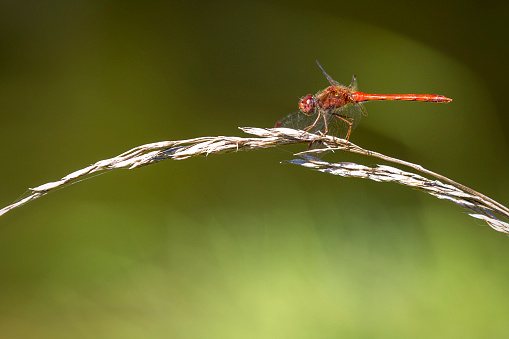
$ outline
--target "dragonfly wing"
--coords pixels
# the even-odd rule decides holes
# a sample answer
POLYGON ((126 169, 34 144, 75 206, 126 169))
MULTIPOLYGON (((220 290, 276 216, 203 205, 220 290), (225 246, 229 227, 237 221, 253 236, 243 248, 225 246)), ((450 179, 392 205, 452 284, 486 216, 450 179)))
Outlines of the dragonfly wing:
MULTIPOLYGON (((351 92, 357 92, 358 90, 358 86, 357 81, 355 73, 352 77, 352 80, 348 88, 351 92)), ((366 116, 368 115, 367 111, 362 103, 357 103, 358 107, 359 106, 362 115, 366 116)))
POLYGON ((355 73, 352 77, 352 80, 349 86, 348 87, 350 90, 354 92, 358 91, 358 86, 357 81, 355 73))
MULTIPOLYGON (((323 134, 325 126, 324 122, 323 115, 320 115, 320 119, 317 120, 318 115, 318 110, 315 110, 315 114, 307 115, 299 111, 294 112, 286 116, 281 119, 276 123, 276 127, 283 127, 295 129, 300 130, 308 130, 308 132, 318 134, 323 134), (309 129, 307 129, 311 126, 314 126, 309 129)), ((323 148, 328 147, 319 140, 317 140, 312 142, 308 145, 308 149, 323 148)), ((314 155, 320 158, 326 153, 321 153, 321 155, 314 155)))
POLYGON ((327 118, 328 126, 328 134, 336 136, 342 138, 346 138, 358 125, 360 121, 363 114, 364 107, 359 104, 350 103, 346 105, 341 108, 327 113, 328 119, 327 118))
POLYGON ((361 110, 361 114, 364 116, 368 116, 368 114, 367 110, 364 105, 363 103, 357 103, 357 105, 360 109, 361 110))
POLYGON ((345 86, 335 80, 329 75, 328 75, 318 61, 317 59, 316 62, 319 67, 322 71, 325 76, 331 85, 334 86, 345 87, 345 86))
MULTIPOLYGON (((313 125, 316 120, 318 116, 318 112, 316 109, 314 114, 307 115, 299 111, 293 112, 279 120, 276 124, 276 127, 283 127, 301 130, 305 130, 309 127, 313 125)), ((309 130, 309 132, 314 133, 318 131, 323 130, 324 122, 322 118, 317 121, 316 125, 309 130)))

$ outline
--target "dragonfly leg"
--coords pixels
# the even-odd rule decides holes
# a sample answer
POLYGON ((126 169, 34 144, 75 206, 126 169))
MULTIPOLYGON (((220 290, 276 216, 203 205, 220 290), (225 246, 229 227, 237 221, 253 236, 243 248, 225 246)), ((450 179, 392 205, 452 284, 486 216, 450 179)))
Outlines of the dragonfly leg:
POLYGON ((314 122, 309 126, 304 129, 305 132, 307 132, 313 128, 314 127, 315 127, 319 120, 321 116, 321 115, 319 112, 318 115, 314 122))
POLYGON ((333 114, 334 117, 339 119, 345 122, 349 127, 348 126, 348 131, 345 138, 348 143, 349 139, 352 129, 354 121, 354 118, 341 115, 337 114, 333 114))
MULTIPOLYGON (((310 130, 314 127, 315 127, 319 120, 322 116, 322 114, 318 113, 318 115, 314 122, 304 130, 307 132, 310 130)), ((308 150, 310 150, 312 146, 315 141, 315 139, 308 144, 308 150)), ((325 123, 325 133, 323 134, 326 134, 327 130, 327 125, 326 121, 325 116, 323 116, 325 123)))
POLYGON ((328 131, 328 126, 326 116, 323 114, 322 114, 324 122, 324 130, 323 135, 326 135, 328 131))

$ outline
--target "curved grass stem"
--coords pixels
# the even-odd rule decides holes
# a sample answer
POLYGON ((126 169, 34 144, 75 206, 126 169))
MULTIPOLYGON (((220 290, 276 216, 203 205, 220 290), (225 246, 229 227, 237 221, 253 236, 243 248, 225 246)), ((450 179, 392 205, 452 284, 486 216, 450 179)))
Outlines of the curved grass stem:
POLYGON ((27 195, 0 210, 0 216, 15 208, 41 197, 55 190, 80 181, 92 174, 115 169, 132 169, 156 163, 163 160, 181 160, 197 156, 266 148, 299 143, 308 144, 319 141, 325 148, 310 150, 295 154, 301 157, 287 162, 335 175, 368 179, 380 182, 393 182, 420 190, 439 198, 451 201, 468 210, 470 216, 483 220, 496 231, 509 234, 509 224, 499 219, 496 215, 509 219, 509 209, 496 201, 474 190, 437 173, 430 171, 419 165, 364 149, 346 140, 326 135, 322 136, 288 128, 240 128, 246 133, 258 136, 254 138, 228 137, 224 136, 195 138, 185 140, 157 142, 136 147, 115 157, 103 160, 67 175, 59 180, 47 183, 34 188, 30 188, 27 195), (349 162, 332 163, 321 160, 316 155, 335 150, 347 151, 381 159, 388 162, 406 166, 439 180, 432 180, 417 174, 386 165, 365 166, 349 162))

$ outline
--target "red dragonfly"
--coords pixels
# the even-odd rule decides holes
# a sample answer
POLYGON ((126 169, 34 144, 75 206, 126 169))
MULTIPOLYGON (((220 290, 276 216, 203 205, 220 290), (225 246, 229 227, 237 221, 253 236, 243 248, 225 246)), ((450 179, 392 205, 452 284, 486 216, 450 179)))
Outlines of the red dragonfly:
POLYGON ((301 98, 299 102, 299 111, 290 114, 277 122, 275 127, 285 127, 301 129, 307 132, 333 135, 348 140, 352 131, 356 128, 362 115, 367 116, 367 111, 362 103, 367 101, 382 100, 393 100, 420 101, 440 103, 447 103, 453 100, 441 95, 417 94, 393 94, 389 95, 377 94, 369 94, 357 91, 357 83, 355 75, 352 78, 352 82, 348 87, 341 84, 328 75, 319 63, 316 61, 322 71, 329 82, 330 86, 319 92, 314 95, 309 94, 301 98))

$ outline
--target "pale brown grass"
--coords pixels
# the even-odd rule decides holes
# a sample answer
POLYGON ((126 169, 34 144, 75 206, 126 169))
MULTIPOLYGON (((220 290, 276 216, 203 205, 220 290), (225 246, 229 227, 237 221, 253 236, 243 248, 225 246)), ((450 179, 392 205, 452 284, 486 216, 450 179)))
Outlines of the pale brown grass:
POLYGON ((31 188, 25 197, 0 210, 0 216, 17 207, 21 206, 50 192, 81 180, 91 174, 116 169, 132 169, 156 163, 166 159, 181 160, 197 156, 266 148, 298 143, 319 142, 326 147, 313 149, 296 154, 300 157, 287 162, 334 175, 368 179, 378 182, 393 182, 426 192, 440 199, 448 200, 466 209, 470 216, 483 220, 496 231, 509 234, 509 224, 498 217, 509 219, 509 208, 486 196, 437 173, 427 170, 421 166, 364 149, 350 142, 330 136, 321 136, 287 128, 241 128, 244 132, 257 136, 252 138, 230 137, 223 136, 194 138, 185 140, 157 142, 136 147, 113 158, 98 161, 94 164, 67 175, 59 180, 31 188), (377 158, 392 163, 409 167, 418 172, 438 180, 432 180, 421 175, 385 165, 366 166, 349 162, 332 163, 324 161, 317 157, 320 153, 333 151, 340 150, 377 158))

